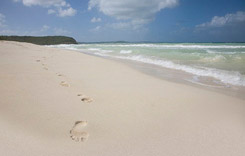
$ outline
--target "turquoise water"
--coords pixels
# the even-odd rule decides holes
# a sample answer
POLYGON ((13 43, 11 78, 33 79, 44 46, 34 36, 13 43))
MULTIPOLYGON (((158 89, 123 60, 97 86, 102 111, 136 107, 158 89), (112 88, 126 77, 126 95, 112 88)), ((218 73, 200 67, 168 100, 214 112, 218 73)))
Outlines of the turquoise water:
POLYGON ((220 83, 233 85, 238 86, 245 86, 245 43, 106 43, 100 44, 89 44, 67 45, 56 45, 51 47, 56 47, 81 51, 85 51, 92 54, 102 56, 130 60, 143 63, 156 65, 165 68, 177 70, 185 72, 200 77, 214 78, 220 83))

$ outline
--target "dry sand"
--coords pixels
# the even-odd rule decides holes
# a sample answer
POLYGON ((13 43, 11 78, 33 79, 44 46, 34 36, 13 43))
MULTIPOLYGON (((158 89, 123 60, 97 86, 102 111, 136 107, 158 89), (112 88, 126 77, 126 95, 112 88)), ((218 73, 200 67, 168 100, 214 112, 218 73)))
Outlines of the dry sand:
POLYGON ((181 84, 166 81, 144 74, 116 61, 108 60, 72 51, 50 48, 24 43, 1 41, 0 46, 0 155, 5 156, 34 156, 38 155, 51 156, 66 156, 70 155, 83 156, 211 156, 245 156, 245 100, 181 84))

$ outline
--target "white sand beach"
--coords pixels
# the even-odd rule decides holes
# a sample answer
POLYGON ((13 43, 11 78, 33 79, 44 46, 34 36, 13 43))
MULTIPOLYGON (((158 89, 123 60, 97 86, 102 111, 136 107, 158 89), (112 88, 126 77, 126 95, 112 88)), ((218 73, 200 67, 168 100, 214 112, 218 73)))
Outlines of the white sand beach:
POLYGON ((0 41, 0 48, 0 156, 66 156, 70 155, 77 156, 205 156, 245 156, 245 101, 236 97, 202 89, 187 85, 166 81, 143 73, 121 63, 73 51, 45 47, 27 43, 0 41))

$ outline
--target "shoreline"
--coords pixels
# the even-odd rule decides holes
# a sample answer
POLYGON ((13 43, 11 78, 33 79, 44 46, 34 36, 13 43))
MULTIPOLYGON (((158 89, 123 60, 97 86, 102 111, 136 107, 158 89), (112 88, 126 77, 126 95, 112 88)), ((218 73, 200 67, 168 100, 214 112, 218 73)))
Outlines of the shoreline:
MULTIPOLYGON (((235 97, 240 99, 245 100, 244 93, 245 95, 245 87, 241 86, 236 86, 229 84, 223 84, 225 83, 220 84, 216 84, 211 81, 213 80, 217 80, 213 78, 205 78, 202 83, 202 81, 198 82, 192 80, 192 78, 196 76, 192 74, 184 72, 179 70, 166 68, 155 65, 129 60, 122 59, 97 55, 85 50, 75 50, 69 49, 72 51, 85 54, 88 55, 118 62, 128 66, 133 69, 141 72, 150 76, 167 81, 186 85, 199 88, 200 89, 202 89, 219 93, 229 96, 235 97), (180 77, 182 78, 177 78, 180 77)), ((68 50, 63 48, 58 48, 59 49, 61 49, 68 50)), ((199 79, 202 79, 201 75, 199 79)))
MULTIPOLYGON (((199 83, 203 85, 221 87, 219 86, 223 86, 227 88, 233 86, 237 86, 244 87, 245 83, 245 78, 243 74, 245 70, 244 66, 244 57, 243 53, 244 45, 237 45, 227 46, 226 44, 220 45, 207 45, 193 44, 189 45, 177 44, 147 44, 90 44, 68 45, 64 45, 50 46, 55 47, 67 49, 71 50, 86 51, 91 54, 91 53, 99 56, 125 60, 131 60, 135 62, 139 62, 157 66, 173 70, 180 71, 186 74, 184 74, 173 76, 173 78, 177 78, 183 75, 188 76, 184 78, 186 78, 195 83, 199 83)), ((169 75, 166 72, 165 75, 169 75)))
POLYGON ((145 156, 154 155, 158 156, 167 155, 175 156, 204 155, 215 156, 219 155, 226 156, 234 155, 244 156, 245 134, 244 128, 245 100, 192 86, 160 79, 137 70, 123 63, 68 50, 46 47, 25 43, 0 41, 0 92, 1 96, 0 107, 0 152, 4 155, 60 155, 70 155, 105 156, 123 156, 138 155, 145 156))
MULTIPOLYGON (((205 83, 201 81, 195 81, 191 80, 191 77, 195 77, 196 76, 185 72, 172 69, 168 69, 166 68, 148 64, 124 60, 116 60, 130 66, 131 67, 142 72, 142 73, 150 75, 163 80, 168 81, 175 83, 178 83, 198 88, 223 94, 229 96, 235 97, 240 99, 245 100, 244 93, 245 95, 245 87, 240 86, 228 85, 226 84, 227 87, 224 86, 224 84, 215 84, 210 81, 212 80, 216 80, 212 78, 211 77, 209 83, 207 78, 205 78, 205 83), (178 76, 182 77, 182 78, 178 78, 175 76, 178 76), (168 74, 168 76, 165 75, 168 74)), ((202 78, 201 76, 200 79, 202 78)))

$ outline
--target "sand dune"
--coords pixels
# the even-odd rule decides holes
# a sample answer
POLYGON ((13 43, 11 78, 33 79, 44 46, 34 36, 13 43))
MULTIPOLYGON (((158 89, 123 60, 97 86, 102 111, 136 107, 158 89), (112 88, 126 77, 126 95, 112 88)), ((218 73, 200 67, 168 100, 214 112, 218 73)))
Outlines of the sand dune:
POLYGON ((192 155, 205 156, 245 156, 245 100, 186 85, 166 81, 144 74, 118 62, 83 54, 78 52, 45 47, 24 43, 1 41, 0 46, 0 147, 1 155, 28 156, 42 155, 113 156, 164 156, 188 156, 192 155))

